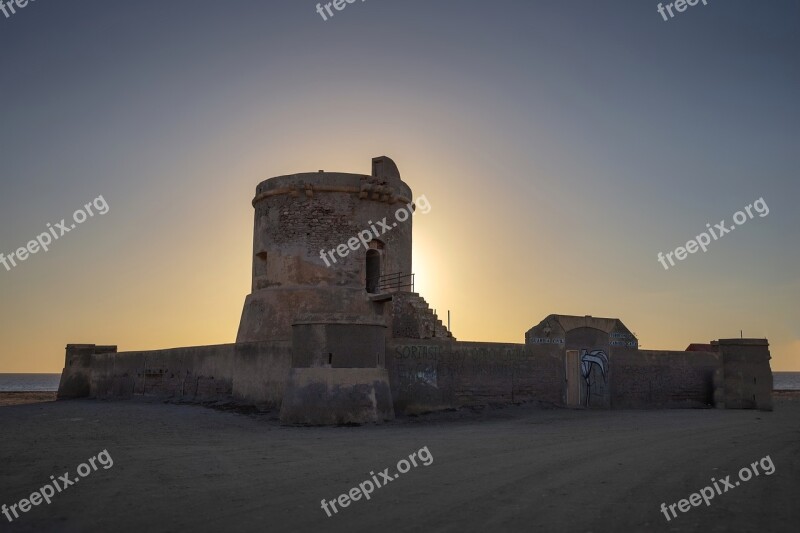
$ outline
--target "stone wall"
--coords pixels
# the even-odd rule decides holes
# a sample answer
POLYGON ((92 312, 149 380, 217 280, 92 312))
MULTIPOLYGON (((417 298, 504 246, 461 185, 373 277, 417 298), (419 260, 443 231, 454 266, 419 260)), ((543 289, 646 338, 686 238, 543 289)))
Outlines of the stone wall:
POLYGON ((62 399, 85 397, 91 394, 91 380, 93 365, 93 355, 107 353, 116 353, 117 346, 99 346, 92 344, 70 344, 66 346, 65 365, 61 375, 57 398, 62 399))
POLYGON ((230 344, 149 351, 94 354, 88 364, 89 386, 80 394, 70 397, 87 396, 104 399, 122 399, 136 397, 155 397, 183 401, 201 402, 235 400, 244 404, 262 406, 266 408, 279 408, 284 391, 285 383, 291 364, 291 342, 262 342, 257 343, 230 344))
POLYGON ((766 339, 720 339, 716 344, 719 348, 722 358, 721 380, 719 384, 720 388, 717 398, 720 405, 727 408, 772 410, 772 400, 773 378, 769 362, 771 358, 766 339))
POLYGON ((610 363, 612 369, 611 392, 611 407, 616 408, 658 408, 711 407, 714 402, 714 373, 722 365, 718 354, 707 352, 688 352, 637 350, 624 351, 620 350, 614 353, 610 363))
POLYGON ((389 316, 388 323, 390 330, 390 337, 416 339, 423 339, 438 338, 456 340, 438 316, 430 307, 423 297, 416 293, 405 291, 398 291, 393 293, 392 301, 384 307, 389 316))
POLYGON ((310 368, 292 368, 288 377, 286 391, 281 405, 280 418, 282 424, 293 425, 331 425, 377 423, 394 419, 394 412, 390 387, 386 370, 381 368, 341 368, 314 367, 310 368))
POLYGON ((292 342, 259 342, 237 344, 234 354, 233 379, 233 396, 236 401, 268 409, 280 409, 286 385, 286 380, 292 364, 292 342))
POLYGON ((92 363, 91 396, 98 398, 128 398, 136 396, 148 396, 190 401, 208 401, 230 399, 232 395, 233 359, 235 344, 220 345, 95 355, 92 363))
MULTIPOLYGON (((281 408, 292 363, 292 343, 281 341, 218 345, 153 351, 116 353, 113 346, 69 345, 58 398, 89 396, 99 398, 155 397, 180 401, 201 402, 234 400, 243 404, 275 409, 281 408)), ((387 342, 385 358, 393 405, 397 414, 411 414, 452 408, 500 403, 536 402, 546 405, 564 405, 566 401, 564 349, 558 345, 532 345, 451 341, 443 339, 392 339, 387 342)), ((610 408, 684 408, 717 406, 731 408, 771 408, 772 377, 766 340, 719 340, 720 352, 683 352, 624 349, 613 350, 609 362, 610 408)))
POLYGON ((434 340, 397 339, 389 342, 387 348, 387 364, 396 412, 409 414, 463 406, 535 401, 547 404, 560 404, 563 400, 563 362, 556 354, 558 349, 544 346, 533 348, 520 344, 461 342, 434 340))

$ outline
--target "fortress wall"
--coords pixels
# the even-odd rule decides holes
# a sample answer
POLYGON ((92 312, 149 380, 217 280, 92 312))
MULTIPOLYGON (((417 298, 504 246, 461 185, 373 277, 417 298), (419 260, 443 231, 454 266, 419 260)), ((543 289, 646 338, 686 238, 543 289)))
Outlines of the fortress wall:
POLYGON ((621 350, 613 354, 610 362, 611 370, 611 407, 616 408, 679 408, 713 406, 714 393, 714 374, 721 365, 720 357, 717 353, 706 352, 635 350, 621 350))
POLYGON ((719 339, 718 344, 722 355, 723 365, 720 374, 721 380, 718 396, 721 405, 727 408, 772 410, 772 399, 773 379, 770 363, 771 356, 767 339, 719 339))
POLYGON ((116 346, 99 346, 92 344, 69 344, 66 346, 65 365, 60 380, 57 398, 62 399, 76 398, 89 396, 91 391, 91 379, 93 360, 93 355, 107 353, 114 353, 118 350, 116 346))
MULTIPOLYGON (((200 402, 236 400, 244 404, 276 409, 281 406, 292 361, 292 344, 286 340, 120 353, 99 353, 114 348, 89 345, 70 345, 59 397, 127 398, 140 396, 200 402)), ((555 405, 565 404, 564 354, 561 346, 466 342, 441 339, 390 339, 387 344, 386 363, 395 412, 408 414, 465 406, 532 401, 555 405)), ((714 404, 714 374, 722 374, 722 356, 716 353, 655 351, 619 349, 612 352, 609 363, 610 369, 611 408, 705 407, 714 404)), ((723 390, 731 397, 756 398, 755 406, 763 408, 769 397, 760 391, 770 383, 767 347, 747 347, 750 351, 741 357, 734 347, 729 349, 726 381, 737 381, 723 390), (752 365, 762 372, 753 379, 752 365), (742 383, 757 383, 744 391, 742 383), (749 366, 740 363, 739 359, 746 359, 749 366)))
POLYGON ((415 413, 462 406, 529 401, 538 401, 550 404, 562 404, 564 375, 562 359, 556 355, 560 348, 549 346, 528 347, 521 344, 466 342, 426 339, 397 339, 388 342, 386 358, 395 409, 398 413, 415 413))
POLYGON ((276 341, 274 342, 258 342, 237 344, 234 357, 233 390, 233 397, 242 403, 251 404, 270 409, 280 408, 284 394, 287 378, 292 365, 292 343, 287 341, 276 341))
POLYGON ((109 353, 93 355, 86 365, 89 384, 82 395, 108 399, 115 398, 122 399, 137 396, 148 396, 188 401, 222 401, 234 399, 246 404, 279 408, 291 363, 291 342, 259 342, 251 343, 218 345, 137 352, 109 353))
POLYGON ((235 350, 235 344, 219 345, 97 355, 93 356, 91 378, 91 396, 98 398, 128 398, 134 396, 151 396, 192 401, 212 401, 230 399, 232 392, 233 363, 235 350))

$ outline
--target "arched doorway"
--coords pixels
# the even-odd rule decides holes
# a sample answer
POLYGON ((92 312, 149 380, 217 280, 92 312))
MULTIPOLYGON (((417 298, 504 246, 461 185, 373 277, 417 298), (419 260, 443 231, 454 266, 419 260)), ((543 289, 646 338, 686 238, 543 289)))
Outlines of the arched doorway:
POLYGON ((377 293, 379 289, 379 284, 381 272, 380 257, 380 251, 372 249, 367 251, 366 256, 366 289, 368 293, 377 293))

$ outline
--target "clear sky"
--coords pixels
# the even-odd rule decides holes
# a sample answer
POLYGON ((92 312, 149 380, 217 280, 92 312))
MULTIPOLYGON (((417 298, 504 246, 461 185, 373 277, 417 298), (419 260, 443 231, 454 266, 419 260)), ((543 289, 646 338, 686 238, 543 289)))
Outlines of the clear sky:
POLYGON ((358 0, 325 22, 311 0, 36 0, 0 23, 0 249, 6 256, 101 194, 109 207, 9 271, 0 265, 0 372, 60 372, 66 343, 118 344, 122 351, 233 342, 250 281, 254 191, 258 182, 275 175, 318 170, 369 173, 372 156, 392 156, 415 195, 425 194, 433 209, 415 217, 414 265, 418 290, 442 316, 451 309, 453 332, 461 340, 524 342, 524 332, 550 313, 620 317, 648 349, 684 349, 688 343, 743 335, 770 339, 774 370, 800 370, 800 184, 800 4, 795 0, 707 0, 665 22, 651 0, 358 0), (700 233, 762 197, 769 215, 756 217, 665 271, 657 259, 700 233))

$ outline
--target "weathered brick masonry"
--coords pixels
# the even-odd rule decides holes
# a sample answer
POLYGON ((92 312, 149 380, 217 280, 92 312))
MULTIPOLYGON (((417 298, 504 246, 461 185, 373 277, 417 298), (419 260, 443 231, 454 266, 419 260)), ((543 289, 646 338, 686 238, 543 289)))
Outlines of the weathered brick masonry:
POLYGON ((721 364, 720 357, 716 354, 704 352, 680 352, 635 350, 631 352, 621 352, 614 355, 611 362, 613 374, 611 390, 611 405, 616 408, 669 407, 704 407, 713 405, 714 375, 721 364))
POLYGON ((560 404, 562 400, 563 364, 555 355, 541 352, 521 344, 484 343, 437 340, 398 340, 388 343, 387 362, 396 411, 404 413, 416 413, 463 406, 534 401, 552 405, 560 404))

